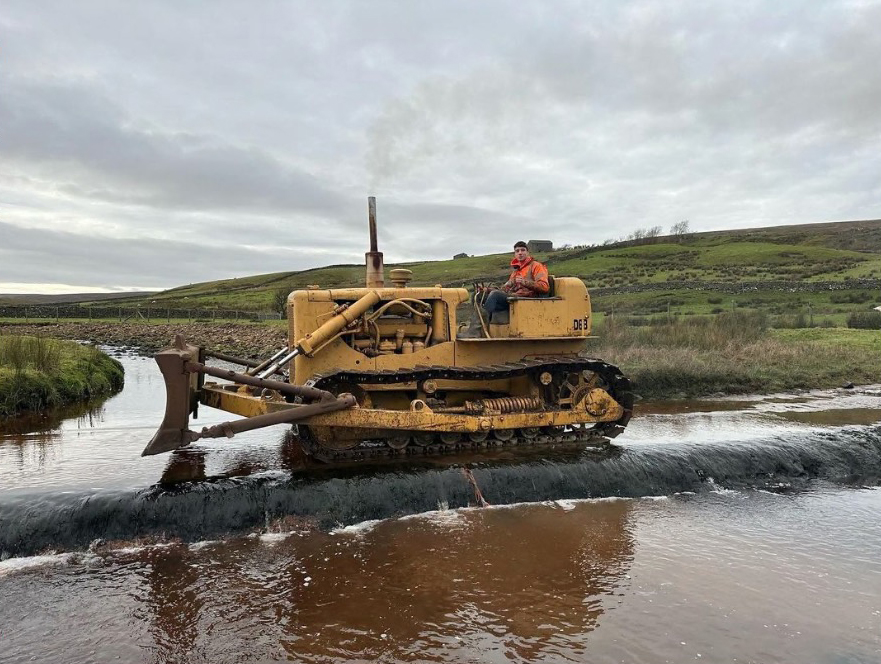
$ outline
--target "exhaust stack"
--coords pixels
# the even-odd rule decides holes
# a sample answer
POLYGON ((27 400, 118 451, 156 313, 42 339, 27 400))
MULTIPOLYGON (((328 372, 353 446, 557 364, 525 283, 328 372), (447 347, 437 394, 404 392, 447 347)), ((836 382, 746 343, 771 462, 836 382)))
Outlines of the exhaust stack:
POLYGON ((384 287, 384 276, 383 253, 378 251, 376 216, 376 200, 374 196, 369 196, 368 201, 370 243, 370 251, 365 254, 366 270, 366 286, 369 288, 380 288, 384 287))

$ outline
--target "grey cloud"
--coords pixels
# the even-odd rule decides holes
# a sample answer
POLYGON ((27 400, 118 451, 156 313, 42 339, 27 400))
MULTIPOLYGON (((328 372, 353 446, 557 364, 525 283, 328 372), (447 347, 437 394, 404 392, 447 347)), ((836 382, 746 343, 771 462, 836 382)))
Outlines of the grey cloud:
POLYGON ((207 134, 173 133, 136 125, 100 91, 85 82, 38 84, 3 77, 4 94, 0 98, 0 124, 6 130, 0 134, 0 148, 4 159, 36 163, 43 172, 73 180, 60 186, 62 193, 116 203, 164 208, 284 211, 329 215, 340 212, 346 198, 323 187, 313 175, 283 161, 261 148, 234 145, 207 134))
POLYGON ((881 5, 833 5, 801 11, 768 10, 764 4, 707 7, 706 3, 642 3, 624 4, 620 10, 596 11, 593 5, 570 6, 563 34, 556 23, 537 26, 526 48, 512 50, 493 65, 468 71, 460 77, 437 76, 424 79, 408 96, 390 101, 372 129, 372 159, 390 173, 407 171, 414 162, 432 161, 439 154, 466 153, 470 158, 528 141, 534 118, 555 115, 554 104, 562 104, 571 124, 581 123, 589 130, 597 121, 614 131, 607 118, 620 125, 615 135, 626 144, 625 130, 647 141, 669 132, 690 140, 715 142, 726 136, 769 137, 798 145, 805 132, 822 132, 814 140, 842 141, 875 138, 881 123, 881 67, 881 38, 873 27, 881 21, 881 5))
MULTIPOLYGON (((703 3, 630 3, 622 6, 570 5, 563 31, 557 23, 539 25, 528 46, 489 66, 468 70, 459 76, 428 76, 406 96, 389 101, 371 129, 371 162, 382 165, 381 176, 408 186, 413 172, 437 172, 438 164, 455 164, 461 190, 478 197, 489 186, 505 184, 505 202, 555 229, 597 235, 699 215, 701 223, 719 227, 747 216, 760 224, 827 219, 844 211, 816 188, 839 190, 854 174, 848 163, 861 158, 865 170, 876 173, 864 152, 867 141, 878 149, 881 116, 875 112, 881 97, 881 37, 874 30, 881 8, 829 3, 820 9, 768 10, 764 4, 709 8, 703 3), (514 168, 505 164, 520 164, 520 177, 531 180, 522 188, 514 168)), ((873 186, 867 194, 853 198, 849 216, 872 215, 880 202, 873 186)))
POLYGON ((411 204, 379 201, 378 202, 378 218, 380 249, 385 252, 387 260, 408 260, 448 258, 454 254, 464 251, 468 253, 487 253, 505 251, 513 241, 509 241, 509 233, 502 229, 525 224, 528 219, 512 214, 473 206, 429 204, 411 204), (486 229, 499 229, 494 232, 481 232, 486 229))
POLYGON ((133 241, 102 237, 88 237, 68 232, 16 227, 0 221, 0 282, 22 282, 92 284, 98 287, 136 286, 140 284, 168 288, 184 284, 252 274, 304 269, 329 264, 357 261, 357 254, 335 251, 312 255, 297 252, 296 247, 281 247, 260 249, 243 246, 214 245, 204 242, 167 241, 147 239, 133 241))
POLYGON ((691 109, 706 114, 717 112, 741 127, 744 119, 767 119, 788 113, 787 119, 797 125, 858 108, 865 112, 878 95, 881 73, 870 65, 881 53, 881 43, 873 26, 881 19, 881 5, 844 3, 787 3, 770 10, 765 3, 739 3, 735 5, 709 5, 697 2, 673 3, 640 2, 623 5, 620 11, 597 14, 589 11, 571 17, 577 27, 567 40, 546 33, 534 43, 533 56, 518 61, 554 95, 569 101, 581 100, 618 110, 635 108, 657 112, 691 109))

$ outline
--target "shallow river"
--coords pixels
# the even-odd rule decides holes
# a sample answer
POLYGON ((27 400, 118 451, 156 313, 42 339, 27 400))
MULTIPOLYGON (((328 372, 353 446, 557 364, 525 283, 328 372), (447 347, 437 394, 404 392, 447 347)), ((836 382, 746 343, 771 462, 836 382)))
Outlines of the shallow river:
MULTIPOLYGON (((363 469, 330 469, 307 465, 282 427, 199 444, 184 453, 144 458, 138 456, 161 418, 165 392, 152 360, 125 355, 126 389, 99 407, 36 421, 10 423, 0 434, 0 662, 240 662, 305 661, 595 662, 881 662, 881 388, 670 404, 646 404, 612 449, 604 451, 563 449, 539 455, 435 459, 363 469), (474 489, 461 470, 467 464, 490 507, 476 508, 474 489)), ((223 421, 224 414, 203 410, 198 426, 223 421)))

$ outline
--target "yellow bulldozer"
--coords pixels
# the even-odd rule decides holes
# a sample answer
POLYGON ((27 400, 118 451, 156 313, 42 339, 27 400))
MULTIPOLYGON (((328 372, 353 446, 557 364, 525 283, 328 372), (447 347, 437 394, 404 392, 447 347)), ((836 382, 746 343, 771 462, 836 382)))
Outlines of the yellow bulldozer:
POLYGON ((286 302, 290 344, 260 363, 208 352, 177 337, 173 346, 155 355, 166 382, 167 400, 164 421, 143 452, 144 456, 175 450, 201 438, 222 437, 277 424, 292 424, 305 453, 318 460, 330 463, 419 454, 437 454, 515 445, 604 444, 623 431, 631 417, 634 398, 628 381, 615 366, 585 355, 585 343, 591 332, 591 302, 581 278, 550 277, 551 292, 543 298, 509 298, 509 313, 486 318, 475 295, 472 315, 479 316, 478 334, 466 334, 457 312, 471 297, 466 288, 410 286, 410 270, 390 269, 388 285, 377 241, 375 198, 368 198, 370 249, 366 254, 366 286, 325 290, 316 285, 292 292, 286 302), (189 429, 189 416, 197 414, 199 403, 243 416, 196 432, 189 429), (208 355, 242 365, 241 371, 206 365, 208 355), (225 380, 205 383, 205 376, 225 380))

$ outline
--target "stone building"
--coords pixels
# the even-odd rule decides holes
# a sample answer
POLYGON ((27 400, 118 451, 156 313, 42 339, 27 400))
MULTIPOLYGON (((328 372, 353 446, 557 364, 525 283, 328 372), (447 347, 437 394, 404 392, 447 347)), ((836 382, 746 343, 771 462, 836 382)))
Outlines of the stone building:
POLYGON ((529 240, 527 243, 527 248, 530 253, 542 252, 546 252, 553 251, 553 242, 549 240, 529 240))

